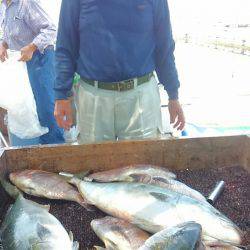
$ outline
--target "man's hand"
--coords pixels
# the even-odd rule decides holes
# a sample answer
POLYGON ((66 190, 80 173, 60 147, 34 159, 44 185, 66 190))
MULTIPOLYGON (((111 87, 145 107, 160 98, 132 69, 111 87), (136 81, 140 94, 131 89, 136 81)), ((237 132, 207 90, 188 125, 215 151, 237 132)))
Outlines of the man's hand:
POLYGON ((185 125, 185 119, 183 111, 181 106, 178 100, 169 100, 168 109, 169 107, 170 119, 170 123, 173 124, 174 124, 174 128, 177 128, 177 130, 183 130, 185 125))
POLYGON ((31 60, 33 56, 33 54, 37 49, 36 45, 32 44, 30 44, 26 46, 21 49, 21 56, 19 60, 18 61, 26 62, 31 60))
POLYGON ((7 47, 3 44, 1 44, 0 47, 0 61, 3 62, 7 59, 8 59, 7 47))
POLYGON ((65 130, 69 130, 73 124, 73 118, 71 102, 70 100, 57 100, 55 104, 55 108, 54 115, 58 124, 58 126, 65 129, 65 130))

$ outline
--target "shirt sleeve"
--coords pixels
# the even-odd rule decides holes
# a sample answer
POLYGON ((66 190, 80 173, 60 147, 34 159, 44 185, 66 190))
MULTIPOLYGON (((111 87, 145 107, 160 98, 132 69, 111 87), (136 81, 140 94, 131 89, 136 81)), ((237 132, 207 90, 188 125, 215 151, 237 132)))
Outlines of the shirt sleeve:
POLYGON ((74 75, 76 71, 77 60, 79 56, 79 26, 80 4, 80 0, 62 0, 57 41, 56 50, 56 78, 54 90, 56 99, 67 99, 71 94, 71 90, 72 88, 74 75))
POLYGON ((1 45, 6 40, 5 35, 3 31, 3 23, 5 16, 5 8, 3 4, 4 3, 0 3, 0 41, 1 45))
POLYGON ((24 15, 24 19, 26 23, 31 29, 35 34, 39 34, 34 38, 33 42, 37 47, 41 53, 43 53, 45 48, 49 45, 53 45, 55 43, 56 35, 56 28, 55 26, 50 19, 39 3, 35 0, 30 0, 28 1, 27 2, 27 6, 26 15, 24 15))
POLYGON ((154 25, 156 40, 155 58, 156 64, 156 72, 159 80, 163 85, 169 96, 169 99, 178 99, 178 91, 180 84, 178 79, 178 75, 175 63, 174 53, 175 45, 172 35, 172 30, 171 26, 169 10, 167 0, 154 0, 154 25))

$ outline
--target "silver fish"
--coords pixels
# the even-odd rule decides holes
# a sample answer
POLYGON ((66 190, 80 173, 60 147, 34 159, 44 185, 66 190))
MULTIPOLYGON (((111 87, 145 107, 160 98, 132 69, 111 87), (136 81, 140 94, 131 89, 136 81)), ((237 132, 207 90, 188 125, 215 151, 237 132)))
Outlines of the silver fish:
POLYGON ((74 201, 78 203, 83 206, 85 206, 85 203, 82 197, 76 188, 71 185, 63 178, 57 174, 49 172, 38 170, 25 170, 11 173, 9 177, 12 183, 21 190, 26 193, 35 196, 42 197, 50 199, 56 199, 74 201))
POLYGON ((132 167, 127 167, 119 169, 115 169, 96 173, 92 174, 84 179, 88 181, 107 182, 118 182, 116 181, 125 182, 139 182, 147 184, 156 185, 161 187, 166 188, 179 193, 187 195, 197 200, 207 202, 206 198, 199 192, 191 188, 183 183, 176 180, 174 174, 163 168, 151 166, 130 166, 132 167), (165 175, 161 174, 165 172, 165 175))
POLYGON ((201 241, 201 237, 202 231, 201 225, 198 224, 193 222, 188 222, 176 226, 169 229, 165 229, 155 234, 148 239, 146 241, 143 246, 138 249, 141 250, 175 250, 179 249, 198 250, 205 250, 204 246, 201 241))
POLYGON ((211 237, 214 242, 223 241, 236 244, 240 244, 241 240, 241 231, 233 222, 222 214, 208 203, 198 201, 188 196, 181 194, 156 186, 140 183, 128 183, 124 182, 112 183, 97 183, 82 181, 73 177, 70 182, 76 185, 84 198, 88 203, 97 207, 108 214, 125 220, 151 233, 156 233, 166 228, 170 228, 189 221, 193 221, 201 225, 203 229, 203 239, 207 236, 211 237))
POLYGON ((78 243, 73 243, 66 231, 60 222, 52 215, 48 211, 45 207, 24 198, 20 195, 14 204, 10 209, 5 218, 0 229, 0 237, 2 244, 4 250, 29 250, 27 249, 36 250, 72 250, 78 249, 79 246, 78 243))
POLYGON ((116 182, 122 181, 133 182, 136 177, 141 175, 145 176, 145 174, 148 178, 153 177, 160 177, 166 179, 175 179, 176 175, 168 170, 168 169, 152 165, 141 165, 137 164, 139 165, 133 165, 121 168, 104 171, 91 174, 86 177, 85 176, 85 180, 90 181, 97 180, 95 181, 104 182, 116 182))
POLYGON ((98 237, 105 243, 106 249, 111 250, 136 250, 143 245, 145 241, 149 238, 149 234, 135 226, 121 219, 116 218, 107 216, 107 217, 100 219, 93 220, 91 223, 91 227, 98 237))

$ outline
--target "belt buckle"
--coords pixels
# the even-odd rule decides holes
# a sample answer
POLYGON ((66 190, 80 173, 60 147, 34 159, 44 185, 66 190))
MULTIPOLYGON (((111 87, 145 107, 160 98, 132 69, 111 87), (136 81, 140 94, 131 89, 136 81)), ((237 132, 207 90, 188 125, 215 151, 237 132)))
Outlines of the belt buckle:
POLYGON ((119 82, 118 85, 118 91, 125 91, 130 90, 134 88, 134 80, 132 79, 128 80, 126 80, 122 82, 119 82))
POLYGON ((122 84, 121 86, 122 82, 118 82, 117 85, 117 91, 120 91, 118 92, 122 91, 122 84))

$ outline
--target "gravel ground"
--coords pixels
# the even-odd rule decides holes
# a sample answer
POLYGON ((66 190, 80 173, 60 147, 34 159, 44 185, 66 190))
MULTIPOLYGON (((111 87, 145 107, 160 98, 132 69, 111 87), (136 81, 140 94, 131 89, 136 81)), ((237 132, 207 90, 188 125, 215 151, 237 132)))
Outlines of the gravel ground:
MULTIPOLYGON (((188 170, 176 172, 178 179, 198 190, 206 196, 212 191, 217 181, 222 180, 226 182, 225 190, 215 205, 215 207, 224 213, 238 225, 246 233, 243 245, 250 245, 250 201, 249 197, 250 191, 250 175, 242 167, 233 167, 231 168, 226 168, 199 170, 188 170)), ((92 212, 87 212, 84 208, 77 204, 72 202, 56 201, 51 201, 49 202, 39 198, 32 198, 32 200, 45 204, 50 204, 51 208, 50 212, 59 219, 68 231, 72 231, 76 240, 80 242, 81 249, 92 249, 92 245, 103 245, 90 228, 91 219, 104 217, 106 215, 97 209, 92 212)), ((1 210, 0 206, 0 224, 3 217, 3 215, 10 203, 9 201, 1 210)), ((0 199, 0 205, 1 203, 1 198, 0 199)))

